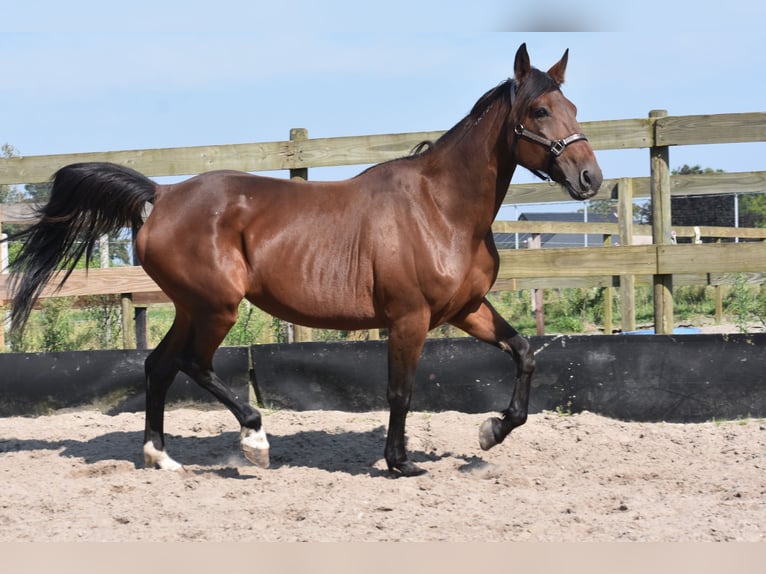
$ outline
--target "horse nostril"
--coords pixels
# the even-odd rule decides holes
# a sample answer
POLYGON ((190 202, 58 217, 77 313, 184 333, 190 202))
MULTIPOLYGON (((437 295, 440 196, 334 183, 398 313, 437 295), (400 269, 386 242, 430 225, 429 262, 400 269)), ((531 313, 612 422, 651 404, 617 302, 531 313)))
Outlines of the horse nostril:
POLYGON ((588 170, 582 170, 580 174, 580 183, 581 187, 585 190, 590 190, 592 186, 591 178, 588 170))

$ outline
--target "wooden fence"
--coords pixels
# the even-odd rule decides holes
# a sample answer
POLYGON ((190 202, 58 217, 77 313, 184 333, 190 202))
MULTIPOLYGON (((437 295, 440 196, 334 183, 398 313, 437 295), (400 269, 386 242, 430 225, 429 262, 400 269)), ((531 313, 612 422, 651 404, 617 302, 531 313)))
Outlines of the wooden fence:
MULTIPOLYGON (((670 196, 766 192, 766 171, 670 176, 669 151, 670 146, 766 141, 766 112, 668 117, 665 111, 652 111, 646 119, 584 122, 580 125, 595 150, 647 149, 651 168, 651 177, 605 179, 598 199, 618 199, 619 224, 532 222, 495 222, 495 232, 556 233, 594 233, 620 237, 619 246, 591 248, 503 250, 496 290, 512 290, 530 287, 599 285, 610 287, 619 280, 624 328, 631 326, 633 289, 636 282, 651 282, 654 288, 656 333, 672 333, 673 319, 672 281, 712 283, 717 273, 766 273, 766 246, 759 242, 688 245, 674 245, 670 225, 670 196), (651 198, 654 222, 650 228, 633 229, 632 202, 634 198, 651 198), (652 245, 630 245, 635 232, 653 236, 652 245)), ((4 158, 0 158, 0 185, 46 182, 55 170, 72 162, 109 161, 127 165, 149 176, 191 175, 214 169, 234 169, 252 172, 289 169, 292 177, 307 177, 308 168, 377 163, 406 155, 419 141, 436 139, 444 132, 430 132, 310 139, 304 129, 293 129, 288 141, 229 145, 4 158)), ((102 294, 129 294, 138 306, 162 299, 157 287, 139 267, 121 267, 74 272, 62 290, 46 289, 42 297, 102 294)), ((512 184, 504 202, 508 204, 560 202, 563 196, 558 186, 543 184, 512 184)), ((735 228, 699 228, 702 236, 766 239, 766 230, 735 228)), ((29 222, 29 206, 0 205, 0 224, 29 222)), ((0 275, 0 303, 7 299, 7 276, 0 275)), ((693 228, 674 229, 679 236, 697 233, 693 228)))

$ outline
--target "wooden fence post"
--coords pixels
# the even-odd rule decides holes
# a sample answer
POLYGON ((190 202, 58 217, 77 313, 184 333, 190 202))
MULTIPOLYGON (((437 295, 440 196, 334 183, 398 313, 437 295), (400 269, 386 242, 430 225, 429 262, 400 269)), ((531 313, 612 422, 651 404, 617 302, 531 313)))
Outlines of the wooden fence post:
MULTIPOLYGON (((666 117, 668 113, 664 110, 653 110, 648 115, 654 122, 654 141, 650 149, 651 169, 651 191, 653 244, 658 245, 672 244, 669 155, 669 146, 657 146, 656 123, 658 119, 666 117)), ((653 277, 654 291, 654 306, 655 334, 671 334, 673 330, 673 291, 671 274, 658 274, 653 277)))
MULTIPOLYGON (((2 300, 0 300, 0 352, 5 350, 5 329, 7 313, 4 307, 2 300)), ((0 245, 0 273, 7 273, 8 259, 8 244, 3 241, 0 245)), ((0 206, 0 242, 8 236, 2 232, 2 206, 0 206)))
MULTIPOLYGON (((633 180, 629 178, 624 178, 619 181, 617 188, 619 244, 623 246, 633 245, 633 180)), ((621 326, 622 332, 636 331, 635 310, 635 275, 621 275, 620 280, 620 298, 621 326)))
MULTIPOLYGON (((293 325, 293 340, 296 342, 309 342, 313 340, 313 336, 312 329, 310 328, 299 325, 293 325)), ((292 128, 290 131, 290 141, 302 141, 308 139, 308 131, 304 128, 292 128)), ((290 178, 308 180, 308 168, 290 169, 290 178)))
MULTIPOLYGON (((545 334, 544 319, 544 290, 541 288, 532 288, 532 301, 536 322, 536 333, 539 337, 545 334)), ((528 242, 528 249, 540 249, 542 245, 541 242, 541 234, 533 234, 528 242)))
MULTIPOLYGON (((614 289, 612 283, 603 288, 604 304, 604 334, 613 334, 613 297, 614 289)), ((607 233, 604 237, 604 247, 611 247, 613 243, 613 236, 607 233)))
POLYGON ((135 334, 133 328, 133 309, 132 294, 128 293, 123 293, 121 296, 122 322, 123 349, 136 349, 135 338, 135 334))

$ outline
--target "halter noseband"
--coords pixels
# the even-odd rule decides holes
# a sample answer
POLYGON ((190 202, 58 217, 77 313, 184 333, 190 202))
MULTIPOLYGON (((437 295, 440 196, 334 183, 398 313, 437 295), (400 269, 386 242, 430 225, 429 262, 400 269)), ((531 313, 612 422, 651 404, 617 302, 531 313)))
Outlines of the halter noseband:
MULTIPOLYGON (((527 168, 530 172, 545 181, 551 181, 549 174, 551 170, 553 162, 563 153, 568 145, 581 140, 587 141, 587 137, 581 133, 574 133, 562 139, 552 140, 541 135, 536 134, 528 130, 521 124, 517 124, 514 128, 514 137, 512 147, 512 154, 515 156, 516 145, 519 138, 522 137, 528 140, 548 148, 550 153, 549 164, 546 175, 538 170, 527 168)), ((510 92, 511 110, 515 104, 516 100, 517 85, 515 81, 511 79, 510 86, 510 92)))

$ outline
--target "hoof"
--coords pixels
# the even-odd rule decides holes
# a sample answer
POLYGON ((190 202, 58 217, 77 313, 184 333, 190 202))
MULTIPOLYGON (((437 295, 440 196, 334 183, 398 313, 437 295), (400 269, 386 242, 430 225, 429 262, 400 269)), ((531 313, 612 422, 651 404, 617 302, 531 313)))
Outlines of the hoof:
POLYGON ((486 451, 490 449, 503 441, 504 438, 501 434, 501 420, 496 417, 492 417, 483 422, 479 430, 479 441, 481 449, 486 451))
POLYGON ((408 460, 394 465, 389 465, 389 472, 395 477, 411 477, 426 474, 426 470, 408 460))
POLYGON ((144 446, 144 456, 145 466, 148 468, 156 468, 161 470, 165 470, 183 472, 184 470, 182 465, 173 459, 163 450, 161 451, 156 449, 151 442, 147 442, 144 446))
POLYGON ((269 444, 265 432, 261 429, 257 431, 243 427, 241 434, 241 446, 242 452, 246 459, 257 466, 264 468, 268 468, 270 463, 269 456, 269 444))

